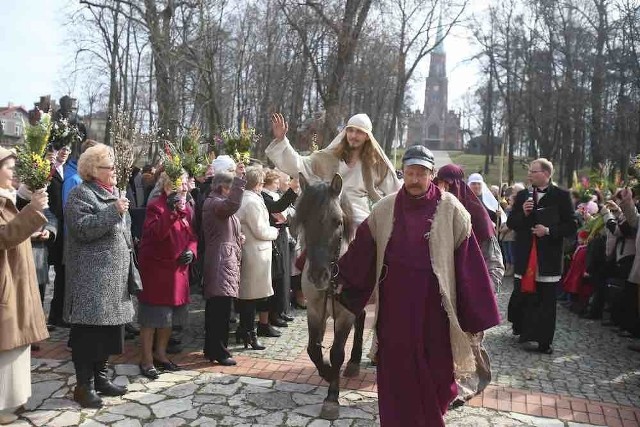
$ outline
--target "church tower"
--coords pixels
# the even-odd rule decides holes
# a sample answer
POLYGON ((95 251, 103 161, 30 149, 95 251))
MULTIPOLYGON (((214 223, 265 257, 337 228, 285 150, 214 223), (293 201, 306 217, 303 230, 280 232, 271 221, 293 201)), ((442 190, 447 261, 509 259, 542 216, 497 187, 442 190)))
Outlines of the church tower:
POLYGON ((424 112, 425 119, 422 132, 425 137, 427 147, 437 150, 445 148, 444 140, 448 109, 448 80, 446 72, 446 54, 444 48, 442 29, 442 15, 440 15, 436 38, 437 45, 432 51, 430 55, 430 61, 429 72, 426 82, 424 112))
POLYGON ((462 134, 460 128, 460 114, 448 109, 448 80, 446 68, 446 55, 444 47, 444 41, 442 19, 442 11, 438 23, 435 46, 430 54, 429 72, 426 82, 424 108, 422 112, 418 111, 410 113, 407 119, 407 135, 406 146, 421 144, 433 150, 463 150, 462 134))

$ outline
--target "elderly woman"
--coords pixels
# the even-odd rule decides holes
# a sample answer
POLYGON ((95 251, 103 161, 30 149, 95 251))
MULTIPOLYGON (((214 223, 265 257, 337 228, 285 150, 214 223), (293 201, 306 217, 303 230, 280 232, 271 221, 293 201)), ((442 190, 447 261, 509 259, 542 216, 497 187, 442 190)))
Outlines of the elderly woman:
POLYGON ((34 192, 30 202, 19 213, 16 207, 16 194, 12 185, 15 162, 15 156, 13 152, 0 147, 0 272, 0 350, 0 424, 8 424, 14 422, 17 418, 14 413, 17 408, 26 403, 31 394, 31 371, 30 344, 40 341, 48 337, 44 314, 40 302, 31 246, 30 237, 35 233, 40 231, 47 221, 42 212, 48 201, 46 192, 34 192))
POLYGON ((244 163, 237 164, 234 177, 230 172, 219 172, 214 175, 212 183, 212 190, 203 205, 202 226, 206 256, 203 263, 204 295, 206 300, 205 313, 205 333, 204 356, 211 361, 216 361, 222 365, 228 366, 237 364, 228 349, 229 323, 233 299, 237 297, 240 277, 241 248, 244 236, 240 233, 240 222, 235 214, 240 207, 246 183, 244 179, 244 163))
POLYGON ((192 226, 193 212, 185 200, 189 189, 187 173, 183 174, 180 187, 174 192, 174 183, 164 171, 160 176, 159 185, 162 191, 158 197, 149 201, 139 249, 139 265, 144 290, 138 296, 139 303, 138 320, 141 327, 140 336, 142 351, 140 365, 141 374, 148 378, 157 379, 159 374, 154 365, 158 366, 161 370, 174 371, 181 369, 168 358, 166 351, 173 326, 185 325, 188 316, 189 290, 189 265, 195 260, 197 251, 197 236, 192 226), (154 332, 156 336, 155 345, 155 356, 153 352, 153 342, 154 332))
POLYGON ((258 340, 254 324, 256 309, 259 313, 258 334, 266 336, 279 336, 279 332, 274 330, 268 322, 269 303, 267 298, 274 294, 271 282, 271 261, 273 241, 277 238, 278 232, 277 228, 269 226, 269 215, 261 194, 264 183, 265 173, 261 167, 249 167, 246 172, 246 190, 243 195, 242 203, 237 215, 240 220, 242 233, 247 237, 243 247, 238 302, 240 314, 240 325, 236 333, 237 339, 242 339, 246 348, 250 344, 253 349, 261 350, 265 348, 258 340))
POLYGON ((131 258, 131 220, 128 213, 129 201, 115 188, 116 180, 113 151, 102 143, 87 149, 78 159, 78 172, 83 182, 69 193, 64 213, 66 234, 65 248, 66 278, 64 313, 64 320, 71 324, 70 343, 77 381, 73 398, 84 407, 98 408, 102 406, 102 400, 95 392, 110 396, 124 395, 128 389, 111 383, 106 366, 109 355, 122 353, 124 345, 124 325, 133 319, 134 310, 127 284, 131 258))

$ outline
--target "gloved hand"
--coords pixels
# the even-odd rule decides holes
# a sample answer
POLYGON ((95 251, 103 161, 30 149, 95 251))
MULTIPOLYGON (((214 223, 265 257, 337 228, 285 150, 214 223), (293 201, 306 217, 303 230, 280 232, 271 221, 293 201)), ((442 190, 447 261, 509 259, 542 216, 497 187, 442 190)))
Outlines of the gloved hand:
POLYGON ((180 195, 176 192, 170 193, 167 199, 167 205, 169 209, 173 212, 177 211, 181 203, 181 199, 180 195))
POLYGON ((186 265, 192 263, 194 259, 194 255, 192 251, 190 250, 186 250, 178 257, 177 261, 179 265, 186 265))

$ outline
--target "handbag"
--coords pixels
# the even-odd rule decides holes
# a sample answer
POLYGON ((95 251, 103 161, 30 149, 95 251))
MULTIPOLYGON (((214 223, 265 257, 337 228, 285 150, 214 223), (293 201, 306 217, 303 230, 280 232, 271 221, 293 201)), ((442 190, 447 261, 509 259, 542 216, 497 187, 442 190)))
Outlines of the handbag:
POLYGON ((127 286, 128 286, 128 291, 130 295, 137 295, 143 290, 142 283, 139 271, 137 266, 137 262, 135 254, 131 249, 130 254, 130 261, 127 286))

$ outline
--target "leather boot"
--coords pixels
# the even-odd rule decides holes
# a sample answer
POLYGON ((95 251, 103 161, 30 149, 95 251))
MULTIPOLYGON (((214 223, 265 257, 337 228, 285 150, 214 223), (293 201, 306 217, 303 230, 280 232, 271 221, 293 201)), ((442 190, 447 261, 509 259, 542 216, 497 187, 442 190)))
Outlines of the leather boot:
POLYGON ((257 335, 263 337, 280 337, 282 333, 269 324, 266 324, 258 323, 257 330, 257 335))
POLYGON ((257 337, 256 330, 247 332, 244 338, 244 348, 248 348, 249 344, 253 350, 264 350, 266 347, 259 342, 257 337))
POLYGON ((127 387, 119 386, 115 384, 109 379, 107 371, 107 361, 101 361, 93 363, 94 370, 95 390, 100 393, 107 396, 119 396, 123 395, 127 393, 127 387))
POLYGON ((94 385, 94 381, 93 362, 74 362, 77 383, 74 392, 73 399, 83 407, 88 408, 100 408, 103 406, 103 402, 96 392, 94 385))

